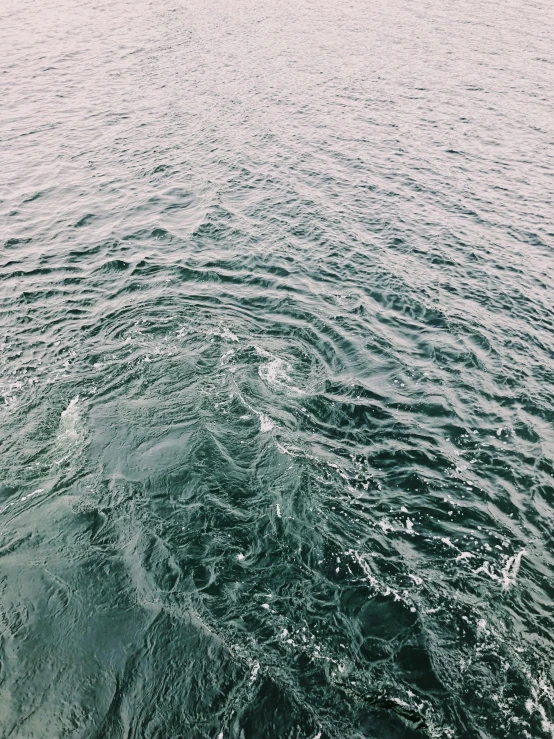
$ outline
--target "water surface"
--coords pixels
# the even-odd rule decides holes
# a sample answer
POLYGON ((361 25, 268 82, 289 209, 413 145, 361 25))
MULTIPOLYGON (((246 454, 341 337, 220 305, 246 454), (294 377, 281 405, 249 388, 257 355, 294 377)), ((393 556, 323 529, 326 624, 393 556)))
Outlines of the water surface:
POLYGON ((111 0, 5 0, 0 9, 1 51, 0 310, 0 736, 18 739, 203 739, 502 739, 554 738, 553 625, 554 426, 554 103, 553 6, 547 2, 258 0, 111 0))

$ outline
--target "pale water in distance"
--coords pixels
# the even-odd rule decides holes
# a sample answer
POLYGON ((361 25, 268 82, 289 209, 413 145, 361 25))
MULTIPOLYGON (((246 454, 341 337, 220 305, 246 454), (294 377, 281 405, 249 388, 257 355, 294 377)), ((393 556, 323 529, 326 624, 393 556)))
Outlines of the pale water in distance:
POLYGON ((548 739, 554 737, 554 224, 554 8, 547 0, 345 0, 1 0, 0 22, 0 738, 21 739, 548 739))

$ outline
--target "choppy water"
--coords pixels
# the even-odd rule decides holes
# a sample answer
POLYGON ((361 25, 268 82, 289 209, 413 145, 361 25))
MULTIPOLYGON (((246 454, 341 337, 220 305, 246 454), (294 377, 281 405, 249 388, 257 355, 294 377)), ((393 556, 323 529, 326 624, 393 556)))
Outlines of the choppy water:
POLYGON ((553 5, 545 2, 260 0, 4 1, 0 9, 1 112, 0 411, 0 736, 17 738, 347 739, 554 737, 553 611, 554 439, 554 102, 553 5))

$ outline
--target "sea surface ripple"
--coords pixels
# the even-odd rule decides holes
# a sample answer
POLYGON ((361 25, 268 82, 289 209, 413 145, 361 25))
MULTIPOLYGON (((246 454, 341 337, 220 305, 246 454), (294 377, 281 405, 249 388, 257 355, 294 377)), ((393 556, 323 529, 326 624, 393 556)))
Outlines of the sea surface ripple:
POLYGON ((286 739, 552 739, 554 735, 554 225, 554 4, 543 1, 293 0, 4 0, 0 8, 1 136, 0 224, 0 737, 16 739, 286 739))

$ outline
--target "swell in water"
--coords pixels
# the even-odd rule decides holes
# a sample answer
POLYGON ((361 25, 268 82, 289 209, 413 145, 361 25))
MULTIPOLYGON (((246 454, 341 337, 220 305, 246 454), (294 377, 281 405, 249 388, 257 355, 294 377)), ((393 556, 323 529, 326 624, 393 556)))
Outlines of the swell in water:
POLYGON ((167 737, 340 739, 344 737, 482 739, 554 737, 552 654, 553 399, 552 206, 553 197, 551 8, 543 4, 411 3, 210 3, 10 3, 2 7, 4 100, 0 119, 5 160, 0 210, 5 226, 0 268, 0 628, 0 735, 8 737, 167 737))

